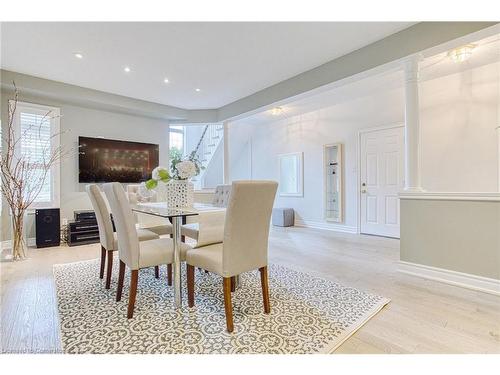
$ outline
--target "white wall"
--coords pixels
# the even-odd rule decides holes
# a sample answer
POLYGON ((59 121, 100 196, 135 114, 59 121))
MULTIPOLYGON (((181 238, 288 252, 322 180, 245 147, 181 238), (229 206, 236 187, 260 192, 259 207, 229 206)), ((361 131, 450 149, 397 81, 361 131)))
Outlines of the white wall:
MULTIPOLYGON (((404 122, 404 93, 402 89, 385 90, 382 86, 377 95, 356 99, 288 118, 275 120, 270 117, 269 122, 254 124, 241 120, 230 125, 230 167, 231 179, 279 179, 278 154, 303 151, 304 155, 304 197, 277 197, 275 206, 295 208, 297 219, 339 228, 323 220, 323 190, 322 145, 341 141, 345 145, 344 194, 344 221, 341 225, 350 229, 357 227, 357 136, 360 129, 404 122)), ((498 76, 499 64, 492 64, 422 83, 420 89, 422 153, 422 176, 423 188, 428 191, 452 192, 498 192, 498 139, 496 133, 499 97, 498 76)))
POLYGON ((277 197, 275 207, 293 207, 296 212, 296 219, 324 223, 323 202, 323 144, 340 142, 344 144, 345 160, 344 178, 345 219, 341 225, 352 231, 357 225, 357 133, 361 129, 403 122, 403 91, 399 88, 373 96, 354 100, 297 116, 257 125, 240 123, 230 125, 230 151, 231 159, 230 172, 232 180, 250 178, 279 180, 278 155, 291 152, 304 152, 304 197, 277 197))
POLYGON ((499 106, 500 63, 483 66, 473 69, 421 83, 420 87, 422 154, 422 183, 424 188, 429 191, 452 192, 498 192, 498 141, 496 127, 500 125, 498 116, 499 106))
POLYGON ((188 126, 184 126, 184 138, 185 146, 184 155, 188 155, 195 150, 198 143, 204 130, 205 125, 190 125, 188 126))
MULTIPOLYGON (((160 144, 160 164, 167 165, 168 161, 168 124, 161 120, 75 106, 26 95, 21 100, 44 105, 55 106, 61 108, 61 117, 60 122, 62 134, 61 139, 61 145, 70 148, 76 148, 79 136, 95 137, 100 136, 107 138, 156 144, 160 144)), ((76 151, 61 163, 61 195, 60 199, 61 209, 61 218, 73 219, 73 210, 86 209, 91 209, 90 202, 85 192, 85 184, 78 184, 78 156, 76 151)), ((10 239, 10 229, 8 212, 4 203, 2 215, 2 240, 10 239)), ((12 95, 2 92, 2 125, 8 121, 4 118, 6 102, 12 95)), ((27 237, 34 237, 33 216, 27 218, 27 237)))

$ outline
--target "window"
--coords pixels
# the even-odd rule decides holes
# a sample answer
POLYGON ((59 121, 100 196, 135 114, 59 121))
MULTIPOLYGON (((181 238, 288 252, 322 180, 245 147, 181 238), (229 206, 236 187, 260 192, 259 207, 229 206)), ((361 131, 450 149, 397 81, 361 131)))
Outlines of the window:
POLYGON ((182 154, 184 150, 184 127, 182 126, 170 126, 169 133, 169 146, 171 150, 174 149, 182 154))
POLYGON ((170 139, 170 159, 177 157, 188 158, 194 151, 194 157, 196 157, 202 167, 199 175, 191 179, 196 190, 208 189, 212 189, 221 184, 223 180, 223 128, 222 124, 190 124, 188 125, 180 125, 170 126, 169 141, 170 139))
MULTIPOLYGON (((50 151, 59 147, 59 109, 50 107, 27 103, 18 102, 14 120, 14 129, 16 133, 16 137, 20 137, 20 142, 16 151, 17 152, 29 157, 31 162, 36 166, 41 164, 50 151)), ((43 186, 34 202, 30 208, 49 207, 59 207, 59 163, 56 163, 47 174, 43 182, 43 186)), ((27 184, 34 183, 43 178, 43 171, 41 167, 35 173, 32 181, 26 181, 27 184)))

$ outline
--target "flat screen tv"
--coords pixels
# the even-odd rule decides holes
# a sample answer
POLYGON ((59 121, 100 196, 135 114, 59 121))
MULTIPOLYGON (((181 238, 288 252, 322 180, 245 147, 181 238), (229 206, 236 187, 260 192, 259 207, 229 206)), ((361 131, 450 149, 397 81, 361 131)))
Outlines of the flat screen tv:
POLYGON ((151 178, 152 170, 159 165, 159 145, 99 138, 79 137, 79 183, 100 182, 112 182, 135 183, 141 182, 151 178))

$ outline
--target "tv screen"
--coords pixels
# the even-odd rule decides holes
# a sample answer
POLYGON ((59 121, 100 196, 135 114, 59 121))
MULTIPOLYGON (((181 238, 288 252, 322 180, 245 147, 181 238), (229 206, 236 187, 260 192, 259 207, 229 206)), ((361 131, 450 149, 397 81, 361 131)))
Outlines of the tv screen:
POLYGON ((79 137, 79 183, 100 182, 112 182, 135 183, 141 182, 151 178, 152 170, 159 165, 159 145, 143 143, 114 140, 99 138, 79 137))

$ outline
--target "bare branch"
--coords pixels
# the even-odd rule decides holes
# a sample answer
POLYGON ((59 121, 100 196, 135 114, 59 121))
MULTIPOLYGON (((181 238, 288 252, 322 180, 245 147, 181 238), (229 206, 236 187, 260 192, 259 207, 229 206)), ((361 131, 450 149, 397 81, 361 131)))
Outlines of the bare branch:
POLYGON ((60 116, 54 115, 49 111, 37 122, 30 125, 22 131, 16 132, 16 126, 15 122, 18 105, 19 92, 14 82, 14 98, 9 101, 6 134, 2 134, 2 152, 0 153, 1 193, 9 206, 12 217, 13 229, 13 259, 19 259, 24 257, 23 220, 25 212, 36 200, 43 188, 53 166, 64 158, 72 154, 74 149, 66 150, 60 146, 53 147, 53 140, 64 132, 53 133, 45 138, 42 133, 42 127, 48 122, 60 116), (27 151, 21 150, 22 141, 32 142, 38 152, 37 156, 31 154, 27 151), (36 126, 38 131, 33 131, 36 126))

